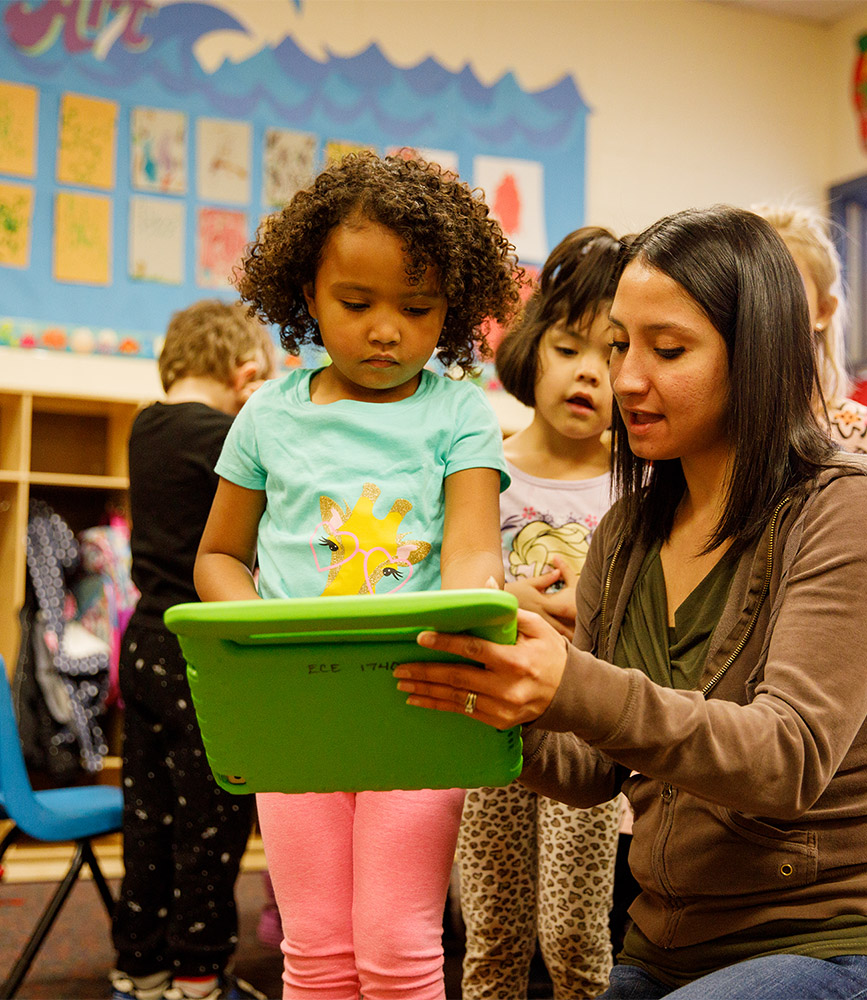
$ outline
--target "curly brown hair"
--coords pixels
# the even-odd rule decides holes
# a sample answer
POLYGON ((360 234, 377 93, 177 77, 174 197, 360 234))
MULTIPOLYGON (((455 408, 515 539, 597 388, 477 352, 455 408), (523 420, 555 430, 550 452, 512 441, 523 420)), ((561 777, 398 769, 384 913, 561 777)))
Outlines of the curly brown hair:
POLYGON ((356 216, 387 227, 401 239, 405 248, 407 277, 412 284, 420 282, 428 265, 438 268, 441 289, 449 304, 438 346, 438 360, 447 367, 455 365, 472 375, 476 358, 492 354, 481 323, 490 316, 506 324, 519 305, 519 284, 523 274, 510 244, 479 193, 434 163, 394 156, 381 158, 370 152, 352 153, 324 170, 307 189, 299 191, 281 211, 264 219, 234 279, 238 292, 260 318, 278 327, 283 348, 296 356, 304 343, 323 345, 318 325, 308 312, 303 289, 314 282, 328 236, 336 226, 356 216))

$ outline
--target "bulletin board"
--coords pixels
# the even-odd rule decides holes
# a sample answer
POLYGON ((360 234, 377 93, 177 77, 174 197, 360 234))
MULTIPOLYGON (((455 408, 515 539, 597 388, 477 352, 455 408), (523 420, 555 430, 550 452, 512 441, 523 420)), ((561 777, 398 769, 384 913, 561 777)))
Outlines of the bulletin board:
POLYGON ((479 187, 527 266, 538 266, 561 237, 584 222, 586 106, 569 75, 547 89, 528 93, 509 72, 488 87, 468 67, 455 74, 430 58, 411 68, 397 68, 373 45, 350 57, 311 58, 289 37, 247 59, 205 73, 193 53, 196 41, 209 33, 244 29, 217 1, 148 3, 144 0, 34 0, 3 3, 0 48, 0 346, 155 358, 170 314, 203 297, 233 298, 229 275, 263 215, 276 210, 332 158, 357 147, 384 153, 408 146, 458 172, 472 187, 479 187))

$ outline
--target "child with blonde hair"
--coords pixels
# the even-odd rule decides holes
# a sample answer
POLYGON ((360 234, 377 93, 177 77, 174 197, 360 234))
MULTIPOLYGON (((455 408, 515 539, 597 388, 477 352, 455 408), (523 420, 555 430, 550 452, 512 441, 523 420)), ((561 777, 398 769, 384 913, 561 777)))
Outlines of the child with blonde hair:
MULTIPOLYGON (((196 584, 204 601, 481 587, 503 579, 497 515, 499 490, 508 483, 497 420, 481 389, 469 382, 441 376, 425 367, 435 354, 447 369, 472 372, 485 316, 507 321, 518 301, 513 250, 482 200, 452 174, 418 160, 358 154, 332 165, 263 226, 246 256, 237 288, 261 317, 279 326, 283 346, 295 354, 305 342, 324 346, 332 363, 314 370, 297 370, 261 389, 244 407, 227 439, 217 469, 221 478, 196 565, 196 584), (251 573, 257 555, 260 573, 257 590, 251 573)), ((443 1000, 442 919, 464 794, 462 789, 258 795, 260 829, 283 925, 284 997, 312 1000, 443 1000)))
POLYGON ((114 1000, 170 1000, 260 997, 259 993, 225 969, 236 947, 238 927, 233 888, 251 828, 253 799, 226 794, 215 782, 208 767, 177 638, 164 627, 163 612, 173 604, 197 600, 193 579, 194 559, 218 481, 214 467, 233 418, 255 389, 274 373, 275 351, 266 327, 251 319, 242 304, 204 299, 172 315, 158 363, 166 398, 143 409, 136 417, 129 442, 132 578, 142 595, 122 639, 119 686, 125 703, 122 782, 124 874, 113 926, 117 968, 111 972, 114 1000))
POLYGON ((844 331, 846 312, 839 256, 828 234, 825 220, 813 209, 796 206, 759 206, 753 209, 774 227, 788 247, 804 283, 817 350, 817 371, 824 401, 816 397, 817 417, 829 427, 832 437, 843 450, 867 454, 867 407, 849 398, 850 382, 847 374, 844 331))

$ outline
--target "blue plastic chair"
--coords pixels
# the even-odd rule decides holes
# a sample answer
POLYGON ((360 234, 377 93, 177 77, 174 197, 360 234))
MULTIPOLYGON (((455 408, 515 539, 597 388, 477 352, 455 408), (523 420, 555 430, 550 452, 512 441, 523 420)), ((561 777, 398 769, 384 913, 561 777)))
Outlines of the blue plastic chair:
POLYGON ((91 838, 120 831, 122 822, 122 791, 116 787, 93 786, 34 791, 27 774, 14 712, 11 691, 4 663, 0 656, 0 819, 9 819, 15 824, 0 842, 0 863, 9 846, 22 834, 47 843, 74 842, 76 849, 69 869, 48 903, 28 941, 0 989, 0 999, 8 1000, 14 996, 73 886, 84 864, 88 865, 110 918, 113 914, 114 900, 92 849, 91 838))

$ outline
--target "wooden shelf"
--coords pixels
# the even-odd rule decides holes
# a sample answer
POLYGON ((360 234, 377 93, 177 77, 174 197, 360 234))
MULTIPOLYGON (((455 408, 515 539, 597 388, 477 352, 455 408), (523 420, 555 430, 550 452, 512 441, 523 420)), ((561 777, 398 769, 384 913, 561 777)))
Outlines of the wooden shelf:
POLYGON ((5 583, 0 589, 0 652, 11 676, 16 661, 19 641, 18 614, 24 599, 26 566, 26 535, 30 497, 36 496, 46 501, 67 520, 74 532, 97 523, 107 508, 126 508, 128 491, 127 444, 133 420, 141 405, 139 400, 74 391, 66 392, 0 384, 0 577, 5 583))
POLYGON ((127 490, 129 485, 128 478, 121 476, 111 476, 40 472, 33 472, 26 478, 31 485, 39 485, 60 486, 75 489, 98 489, 127 490))

